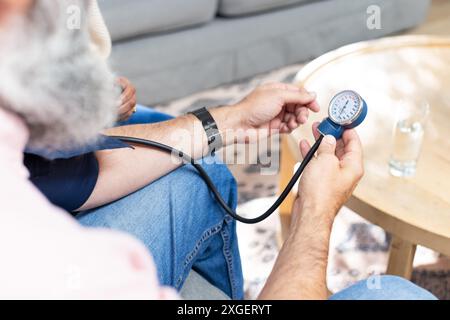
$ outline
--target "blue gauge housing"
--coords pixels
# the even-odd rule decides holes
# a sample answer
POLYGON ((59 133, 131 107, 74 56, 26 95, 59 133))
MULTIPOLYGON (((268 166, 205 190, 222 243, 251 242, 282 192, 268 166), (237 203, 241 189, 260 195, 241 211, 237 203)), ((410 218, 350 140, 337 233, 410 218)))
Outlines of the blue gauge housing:
MULTIPOLYGON (((356 127, 360 125, 365 119, 367 115, 368 109, 367 103, 365 101, 360 95, 355 92, 350 90, 346 90, 339 93, 331 100, 329 110, 329 117, 322 121, 317 130, 323 135, 331 135, 338 139, 342 138, 343 132, 347 129, 351 129, 356 127), (345 119, 344 121, 340 121, 332 116, 332 109, 338 99, 345 95, 350 96, 354 101, 358 102, 358 107, 354 107, 350 110, 349 119, 345 119)), ((345 108, 346 104, 342 107, 345 108)), ((343 109, 341 113, 344 111, 343 109)))

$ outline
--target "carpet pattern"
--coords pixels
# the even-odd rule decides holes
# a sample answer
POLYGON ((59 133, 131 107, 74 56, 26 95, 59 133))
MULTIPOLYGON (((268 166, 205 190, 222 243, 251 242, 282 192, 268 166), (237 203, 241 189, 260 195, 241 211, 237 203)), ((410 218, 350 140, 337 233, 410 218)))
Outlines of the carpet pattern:
MULTIPOLYGON (((382 229, 368 222, 347 208, 343 208, 336 219, 332 234, 327 279, 329 288, 332 292, 336 292, 359 280, 385 272, 387 263, 390 238, 382 229)), ((274 215, 258 225, 238 225, 238 231, 244 271, 246 298, 255 298, 266 280, 275 261, 278 251, 277 239, 280 227, 278 217, 274 215)), ((303 65, 292 65, 273 72, 257 76, 251 79, 198 93, 155 108, 173 115, 179 115, 204 106, 208 107, 234 103, 246 96, 255 87, 263 83, 278 81, 290 83, 303 65)), ((265 211, 273 202, 278 191, 278 176, 276 171, 271 175, 260 175, 262 166, 257 155, 244 164, 229 166, 239 184, 239 203, 238 212, 245 216, 255 216, 265 211)), ((429 290, 440 299, 450 299, 450 259, 423 247, 418 247, 415 260, 412 281, 429 290)), ((278 153, 279 149, 268 150, 273 154, 278 153)), ((268 151, 259 149, 260 154, 268 151)), ((277 163, 270 165, 277 168, 277 163)))

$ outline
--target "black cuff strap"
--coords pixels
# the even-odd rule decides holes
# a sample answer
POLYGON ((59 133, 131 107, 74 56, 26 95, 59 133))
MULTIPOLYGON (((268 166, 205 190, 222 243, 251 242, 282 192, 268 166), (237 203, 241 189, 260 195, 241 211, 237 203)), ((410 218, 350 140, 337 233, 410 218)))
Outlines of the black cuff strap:
POLYGON ((214 119, 208 110, 204 107, 189 113, 194 115, 201 121, 204 129, 206 133, 208 141, 208 148, 209 146, 208 156, 210 155, 214 156, 215 152, 221 148, 222 148, 223 144, 222 138, 220 132, 214 119))

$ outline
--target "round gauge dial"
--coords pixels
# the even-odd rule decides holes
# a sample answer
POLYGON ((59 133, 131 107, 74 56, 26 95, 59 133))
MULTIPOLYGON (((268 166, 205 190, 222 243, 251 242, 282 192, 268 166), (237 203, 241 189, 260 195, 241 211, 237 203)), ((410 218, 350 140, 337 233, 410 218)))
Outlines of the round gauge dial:
POLYGON ((357 93, 353 91, 348 90, 339 93, 331 100, 329 108, 329 116, 332 121, 340 125, 348 125, 357 119, 361 112, 363 108, 363 101, 361 97, 357 93))

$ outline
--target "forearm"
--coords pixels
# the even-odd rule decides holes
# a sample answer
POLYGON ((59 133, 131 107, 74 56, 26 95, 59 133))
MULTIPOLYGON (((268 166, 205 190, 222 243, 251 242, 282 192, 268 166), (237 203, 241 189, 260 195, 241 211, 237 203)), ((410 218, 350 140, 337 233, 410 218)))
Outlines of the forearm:
MULTIPOLYGON (((95 187, 89 199, 79 210, 84 210, 103 205, 109 203, 138 190, 179 167, 182 163, 180 159, 159 150, 134 145, 134 149, 129 148, 100 151, 96 153, 99 166, 99 176, 95 187)), ((208 153, 207 138, 201 123, 193 115, 187 115, 161 123, 134 125, 112 128, 106 131, 106 135, 136 137, 159 142, 176 148, 195 158, 200 158, 208 153)), ((228 116, 229 107, 214 108, 211 113, 218 123, 219 128, 222 132, 229 129, 234 125, 232 118, 228 116)), ((233 143, 230 139, 225 139, 224 144, 233 143)))
POLYGON ((293 210, 293 215, 297 217, 298 221, 293 222, 290 235, 283 246, 281 250, 272 272, 265 286, 260 295, 259 299, 291 299, 296 300, 327 299, 326 274, 330 235, 331 233, 332 221, 328 220, 318 220, 316 217, 330 216, 330 214, 320 214, 316 208, 305 206, 296 201, 293 210))

